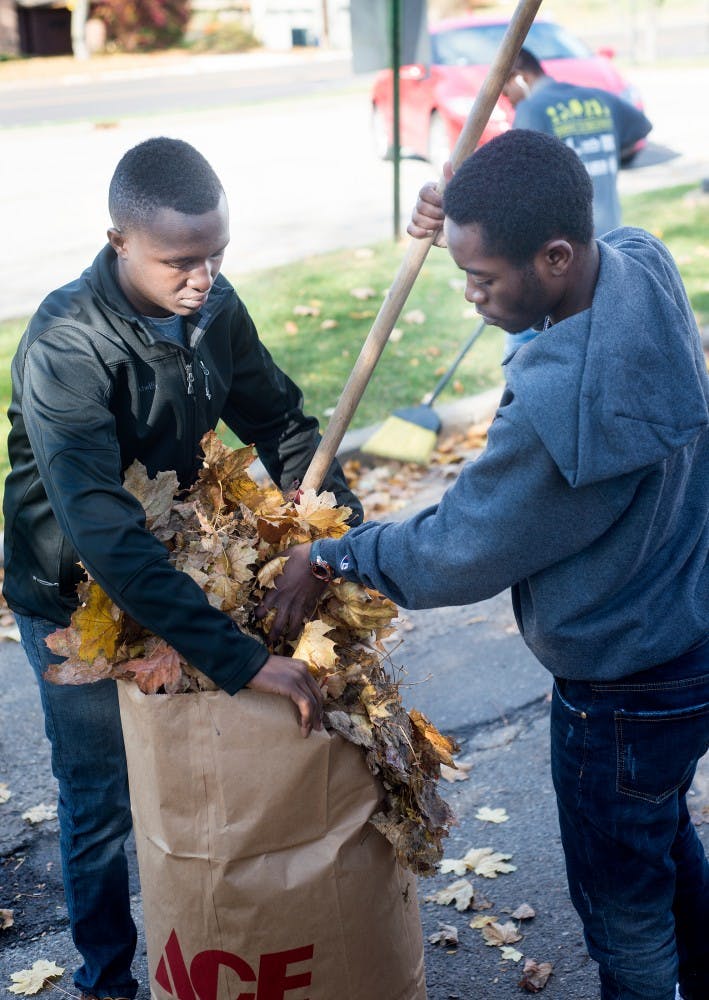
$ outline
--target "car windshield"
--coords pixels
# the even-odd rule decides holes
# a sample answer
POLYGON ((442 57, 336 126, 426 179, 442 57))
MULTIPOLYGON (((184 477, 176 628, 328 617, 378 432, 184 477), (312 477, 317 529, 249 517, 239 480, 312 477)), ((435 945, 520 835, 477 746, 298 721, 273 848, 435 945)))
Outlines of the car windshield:
MULTIPOLYGON (((438 65, 463 65, 488 64, 492 62, 497 52, 507 27, 505 23, 462 27, 436 33, 431 36, 431 62, 438 65)), ((546 22, 532 24, 524 45, 540 60, 580 58, 587 58, 593 54, 586 45, 558 25, 546 22)))

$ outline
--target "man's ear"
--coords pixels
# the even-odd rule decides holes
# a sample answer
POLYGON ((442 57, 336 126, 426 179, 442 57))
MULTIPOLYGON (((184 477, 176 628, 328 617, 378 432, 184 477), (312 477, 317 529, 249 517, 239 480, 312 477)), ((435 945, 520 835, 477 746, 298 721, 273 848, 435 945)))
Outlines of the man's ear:
POLYGON ((107 231, 108 241, 116 253, 120 257, 125 257, 127 252, 126 247, 126 236, 119 230, 111 226, 107 231))
POLYGON ((540 262, 548 274, 556 279, 566 275, 574 259, 574 251, 572 246, 568 241, 561 239, 555 239, 547 242, 539 251, 540 262))

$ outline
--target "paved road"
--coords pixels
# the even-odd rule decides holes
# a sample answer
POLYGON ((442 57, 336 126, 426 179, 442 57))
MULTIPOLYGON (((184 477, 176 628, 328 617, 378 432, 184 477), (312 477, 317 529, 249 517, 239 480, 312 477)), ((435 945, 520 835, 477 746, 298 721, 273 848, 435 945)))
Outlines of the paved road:
MULTIPOLYGON (((196 144, 213 163, 225 185, 232 211, 232 241, 225 260, 225 272, 232 276, 336 248, 356 246, 391 237, 391 165, 377 160, 371 150, 366 80, 357 89, 193 113, 117 119, 111 127, 99 127, 90 122, 5 130, 1 163, 0 212, 6 237, 0 247, 0 318, 27 315, 50 289, 73 278, 89 263, 102 244, 108 221, 105 191, 119 156, 134 143, 157 133, 178 136, 196 144)), ((636 70, 633 75, 645 96, 648 112, 655 125, 651 143, 631 170, 622 171, 620 185, 623 192, 696 180, 709 173, 709 135, 698 124, 695 102, 686 101, 686 96, 709 90, 709 65, 684 69, 636 70)), ((402 166, 402 210, 406 218, 421 184, 433 175, 428 163, 411 159, 402 166)))
POLYGON ((0 86, 0 128, 34 126, 82 121, 109 121, 127 117, 197 112, 281 98, 285 95, 302 97, 355 84, 349 54, 334 51, 309 54, 267 53, 198 57, 166 65, 159 61, 153 66, 98 73, 78 70, 55 80, 18 81, 0 86))

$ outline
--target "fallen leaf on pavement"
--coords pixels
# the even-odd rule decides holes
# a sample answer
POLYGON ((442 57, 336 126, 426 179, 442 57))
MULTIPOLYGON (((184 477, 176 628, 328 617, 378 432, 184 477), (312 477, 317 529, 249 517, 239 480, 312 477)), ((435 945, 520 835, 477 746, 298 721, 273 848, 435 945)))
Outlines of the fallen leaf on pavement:
POLYGON ((471 929, 478 930, 484 928, 484 927, 497 921, 497 917, 493 915, 485 915, 479 914, 470 921, 469 925, 471 929))
POLYGON ((447 945, 458 945, 458 931, 455 926, 439 922, 440 930, 434 933, 429 936, 429 943, 436 945, 440 944, 447 945))
POLYGON ((4 930, 8 929, 14 925, 14 911, 10 909, 0 909, 0 930, 4 930))
POLYGON ((497 808, 493 809, 488 807, 482 807, 475 815, 476 819, 486 822, 496 823, 502 823, 508 821, 509 817, 504 808, 497 808))
POLYGON ((0 783, 0 804, 7 802, 12 795, 12 791, 8 787, 6 783, 0 783))
POLYGON ((512 855, 495 852, 491 847, 470 849, 462 859, 449 859, 445 858, 438 864, 442 874, 451 873, 462 875, 467 871, 471 871, 486 878, 496 878, 498 873, 508 873, 516 870, 516 866, 507 863, 512 855))
POLYGON ((30 823, 35 824, 45 821, 52 820, 57 818, 57 809, 56 805, 50 805, 41 803, 36 806, 31 808, 22 814, 22 818, 30 823))
POLYGON ((510 960, 514 962, 518 962, 523 958, 523 954, 516 949, 510 946, 502 946, 500 950, 503 960, 510 960))
POLYGON ((29 995, 38 993, 45 985, 48 979, 63 975, 64 969, 49 961, 41 959, 35 961, 31 969, 27 969, 11 974, 14 985, 7 988, 9 992, 16 994, 29 995))
POLYGON ((455 902, 455 907, 458 911, 462 912, 470 908, 473 900, 474 890, 472 885, 469 880, 463 878, 438 891, 431 896, 426 897, 426 901, 432 901, 444 905, 449 905, 455 902))
POLYGON ((441 777, 450 782, 464 781, 469 779, 469 772, 473 764, 457 764, 454 768, 445 764, 441 764, 441 777))
POLYGON ((526 903, 519 905, 511 915, 512 919, 522 920, 533 919, 536 915, 535 910, 526 903))
POLYGON ((538 993, 544 988, 553 970, 553 964, 548 962, 537 963, 534 959, 528 958, 525 962, 523 969, 523 976, 518 985, 524 990, 531 993, 538 993))
POLYGON ((482 928, 482 935, 485 941, 488 946, 498 946, 512 944, 520 940, 522 936, 519 932, 517 926, 510 921, 503 924, 497 922, 489 923, 482 928))

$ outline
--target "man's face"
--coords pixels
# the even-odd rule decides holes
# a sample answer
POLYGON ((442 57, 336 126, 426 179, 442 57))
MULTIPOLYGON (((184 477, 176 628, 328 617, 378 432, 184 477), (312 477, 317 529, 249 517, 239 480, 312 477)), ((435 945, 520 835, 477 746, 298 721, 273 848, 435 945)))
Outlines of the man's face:
POLYGON ((538 266, 541 252, 528 264, 516 265, 505 258, 486 254, 480 228, 475 224, 460 226, 446 218, 444 226, 449 252, 457 265, 467 276, 465 298, 476 307, 478 313, 489 325, 498 326, 510 333, 519 333, 542 321, 552 311, 557 299, 554 288, 547 282, 543 267, 538 266))
POLYGON ((139 313, 150 316, 188 315, 200 309, 205 303, 213 283, 221 268, 224 252, 229 241, 229 220, 226 199, 223 193, 217 208, 201 215, 182 214, 172 209, 162 208, 155 213, 146 229, 131 229, 122 233, 112 228, 107 235, 117 255, 119 283, 123 292, 139 313))
POLYGON ((518 69, 514 69, 503 86, 502 93, 509 101, 515 107, 530 94, 530 88, 528 83, 523 75, 518 69))

